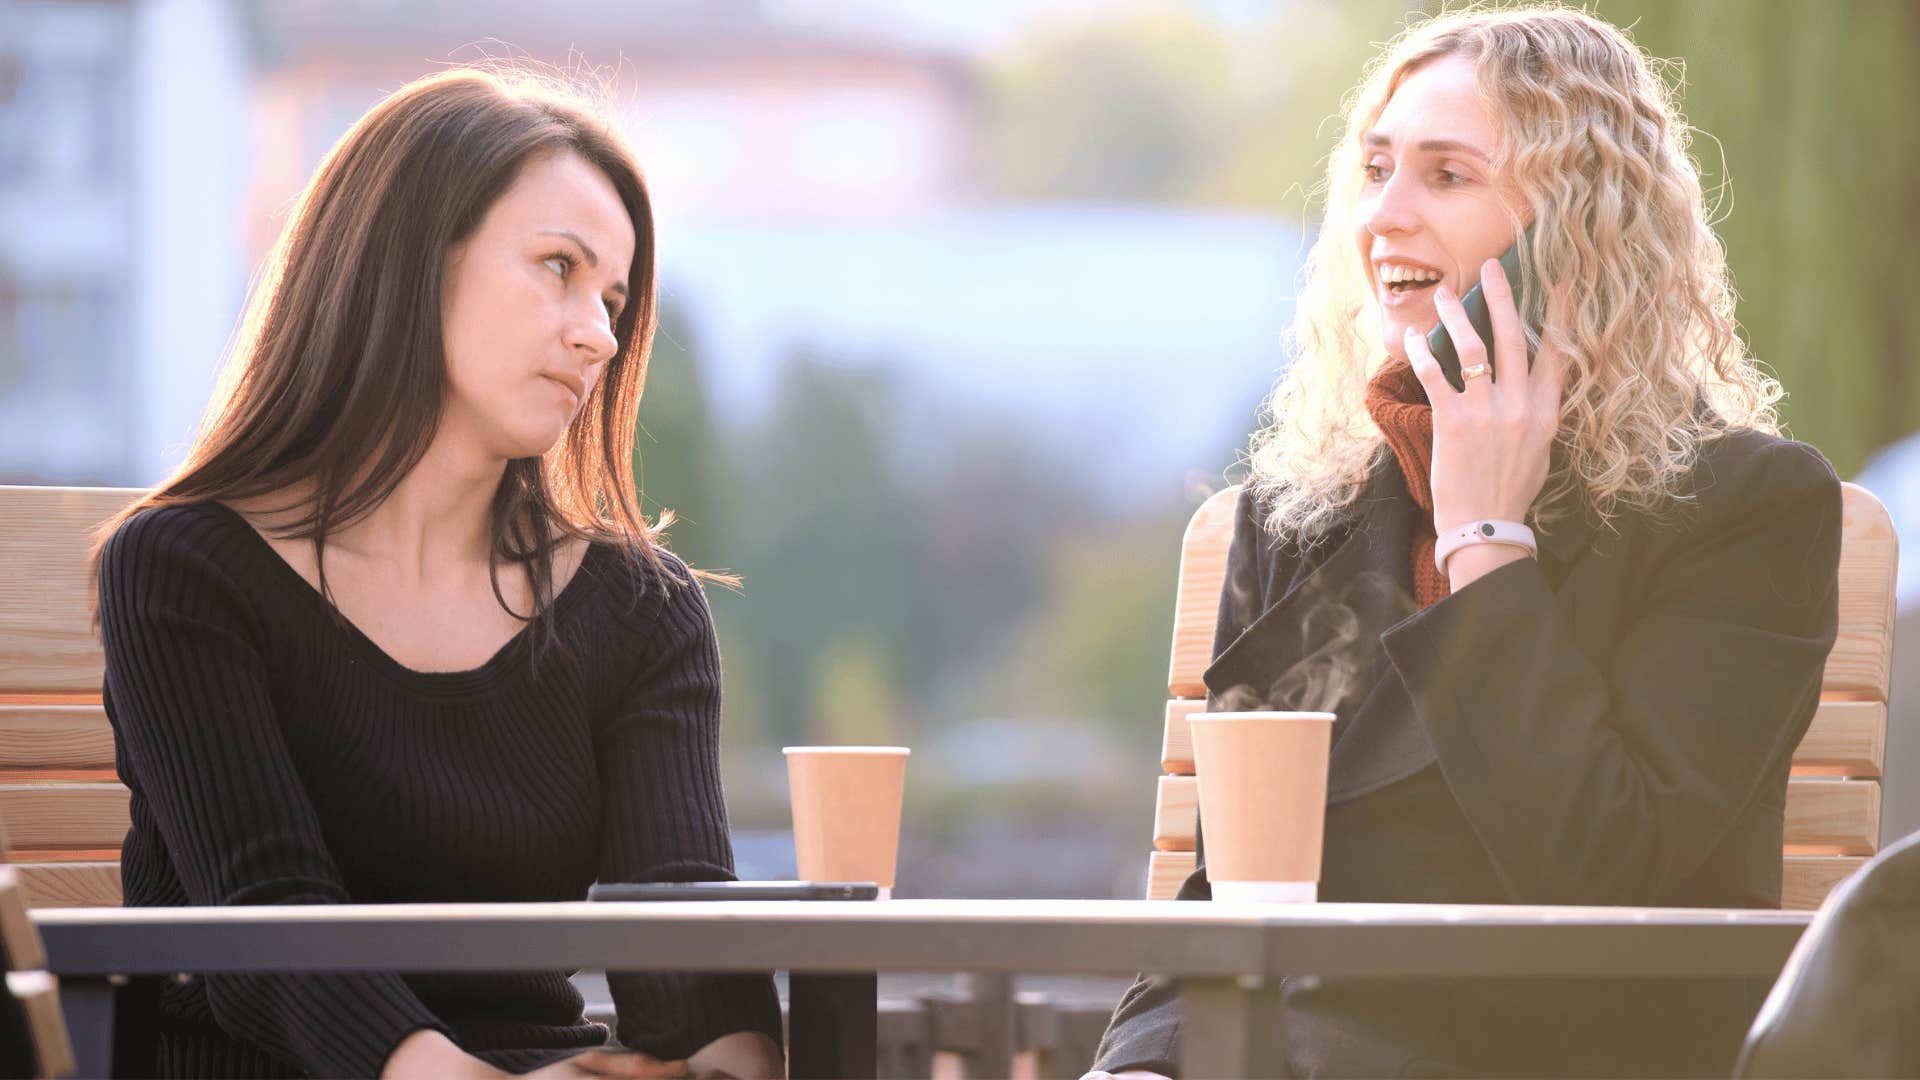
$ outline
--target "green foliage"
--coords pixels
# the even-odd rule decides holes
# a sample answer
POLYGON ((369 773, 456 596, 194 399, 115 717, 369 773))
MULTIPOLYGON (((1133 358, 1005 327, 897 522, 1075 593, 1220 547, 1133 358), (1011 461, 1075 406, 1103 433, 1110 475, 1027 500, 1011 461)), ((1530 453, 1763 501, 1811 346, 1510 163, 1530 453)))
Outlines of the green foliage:
POLYGON ((1858 0, 1832 5, 1783 0, 1599 0, 1596 13, 1624 27, 1652 54, 1684 60, 1684 109, 1691 124, 1714 137, 1694 144, 1709 186, 1728 183, 1719 226, 1742 299, 1738 313, 1754 355, 1772 367, 1791 393, 1783 411, 1796 435, 1819 446, 1846 476, 1872 451, 1920 427, 1920 322, 1911 313, 1911 279, 1899 266, 1920 244, 1920 127, 1912 119, 1920 98, 1920 7, 1903 0, 1858 0))
POLYGON ((911 513, 890 461, 891 388, 878 377, 800 357, 788 366, 773 409, 762 425, 739 439, 721 489, 728 564, 745 578, 742 594, 712 593, 717 620, 738 645, 740 663, 729 663, 729 678, 755 684, 747 699, 765 710, 754 723, 777 739, 794 743, 873 724, 896 697, 889 684, 850 704, 857 716, 850 720, 833 714, 854 667, 877 679, 903 670, 903 648, 917 615, 919 582, 911 513))
POLYGON ((721 449, 691 333, 676 308, 664 307, 652 349, 635 438, 632 468, 644 511, 651 520, 667 509, 676 518, 667 535, 667 546, 698 569, 722 569, 726 555, 726 531, 718 517, 722 504, 721 449))

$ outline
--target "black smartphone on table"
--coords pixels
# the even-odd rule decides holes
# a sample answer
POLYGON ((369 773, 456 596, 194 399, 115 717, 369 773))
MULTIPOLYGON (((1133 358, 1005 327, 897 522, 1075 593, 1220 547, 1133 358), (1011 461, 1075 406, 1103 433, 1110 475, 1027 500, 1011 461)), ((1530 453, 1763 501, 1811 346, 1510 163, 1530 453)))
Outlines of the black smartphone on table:
MULTIPOLYGON (((1500 359, 1496 354, 1491 318, 1481 284, 1477 283, 1461 298, 1461 303, 1473 327, 1484 345, 1490 372, 1497 372, 1500 359)), ((1457 391, 1465 391, 1458 351, 1447 327, 1443 321, 1435 324, 1426 336, 1428 348, 1438 363, 1448 383, 1457 391)), ((1539 333, 1538 305, 1522 289, 1522 244, 1517 242, 1501 255, 1499 261, 1514 292, 1517 307, 1524 323, 1539 333)), ((1531 244, 1531 228, 1521 243, 1531 244)))
POLYGON ((699 901, 722 900, 876 900, 879 892, 877 884, 865 882, 741 881, 694 882, 596 883, 589 888, 588 901, 699 901))

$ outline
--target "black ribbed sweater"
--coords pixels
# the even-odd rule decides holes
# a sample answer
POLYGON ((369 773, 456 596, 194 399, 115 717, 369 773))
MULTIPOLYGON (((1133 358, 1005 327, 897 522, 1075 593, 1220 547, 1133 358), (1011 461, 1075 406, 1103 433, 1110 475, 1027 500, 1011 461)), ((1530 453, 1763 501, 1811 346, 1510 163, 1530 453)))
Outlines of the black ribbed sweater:
MULTIPOLYGON (((731 879, 733 864, 719 773, 720 665, 705 597, 682 565, 665 554, 671 575, 632 566, 615 548, 594 544, 552 605, 560 649, 540 649, 525 630, 478 669, 428 674, 404 667, 350 625, 233 510, 211 503, 146 511, 127 521, 106 544, 99 567, 99 623, 106 656, 104 695, 121 776, 131 790, 131 825, 121 857, 127 906, 579 900, 593 881, 731 879)), ((405 1034, 429 1027, 504 1069, 526 1069, 605 1041, 605 1028, 584 1021, 581 998, 563 972, 487 974, 211 975, 161 990, 159 1057, 165 1076, 375 1076, 405 1034)), ((780 1016, 770 976, 611 975, 621 1042, 664 1058, 681 1058, 723 1033, 754 1029, 780 1039, 780 1016)))

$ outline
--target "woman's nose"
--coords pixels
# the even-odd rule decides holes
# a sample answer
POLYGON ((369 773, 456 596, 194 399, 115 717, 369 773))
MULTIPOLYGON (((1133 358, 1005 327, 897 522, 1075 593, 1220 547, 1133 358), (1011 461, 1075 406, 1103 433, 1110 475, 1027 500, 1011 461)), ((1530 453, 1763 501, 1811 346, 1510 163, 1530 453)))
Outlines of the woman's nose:
POLYGON ((569 334, 569 345, 583 354, 587 363, 600 364, 610 359, 619 346, 605 310, 600 307, 598 316, 587 314, 573 321, 569 334))
POLYGON ((1376 236, 1409 231, 1418 226, 1418 215, 1409 191, 1403 187, 1399 175, 1395 173, 1374 195, 1370 203, 1362 207, 1362 219, 1367 229, 1376 236))

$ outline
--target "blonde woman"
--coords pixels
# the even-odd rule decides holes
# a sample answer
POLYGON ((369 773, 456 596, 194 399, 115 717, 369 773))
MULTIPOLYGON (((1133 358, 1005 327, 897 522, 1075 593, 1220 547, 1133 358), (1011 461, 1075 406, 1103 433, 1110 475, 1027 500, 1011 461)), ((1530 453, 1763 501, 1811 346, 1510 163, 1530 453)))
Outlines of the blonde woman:
MULTIPOLYGON (((1321 899, 1344 901, 1777 907, 1780 894, 1782 811, 1791 752, 1811 719, 1835 628, 1840 515, 1838 480, 1816 450, 1780 438, 1772 407, 1782 390, 1741 351, 1722 246, 1709 228, 1686 126, 1646 55, 1616 28, 1575 10, 1535 8, 1458 13, 1413 27, 1386 48, 1350 101, 1344 138, 1329 160, 1326 221, 1311 255, 1296 328, 1297 357, 1270 402, 1270 424, 1255 436, 1207 683, 1212 693, 1278 705, 1331 705, 1339 716, 1331 758, 1321 899), (1355 646, 1328 702, 1286 700, 1297 660, 1326 646, 1318 629, 1337 626, 1355 646), (1425 338, 1439 322, 1459 345, 1459 389, 1444 375, 1425 338), (1481 284, 1492 322, 1492 357, 1465 317, 1460 297, 1481 284), (1521 280, 1503 275, 1496 258, 1521 242, 1521 280), (1315 618, 1333 604, 1351 617, 1315 618)), ((1489 981, 1288 985, 1277 1016, 1288 1060, 1267 1066, 1299 1076, 1726 1075, 1765 985, 1489 981)), ((1172 1074, 1180 1056, 1177 994, 1142 980, 1123 999, 1099 1052, 1097 1070, 1172 1074)), ((1180 895, 1208 898, 1204 860, 1180 895)))

